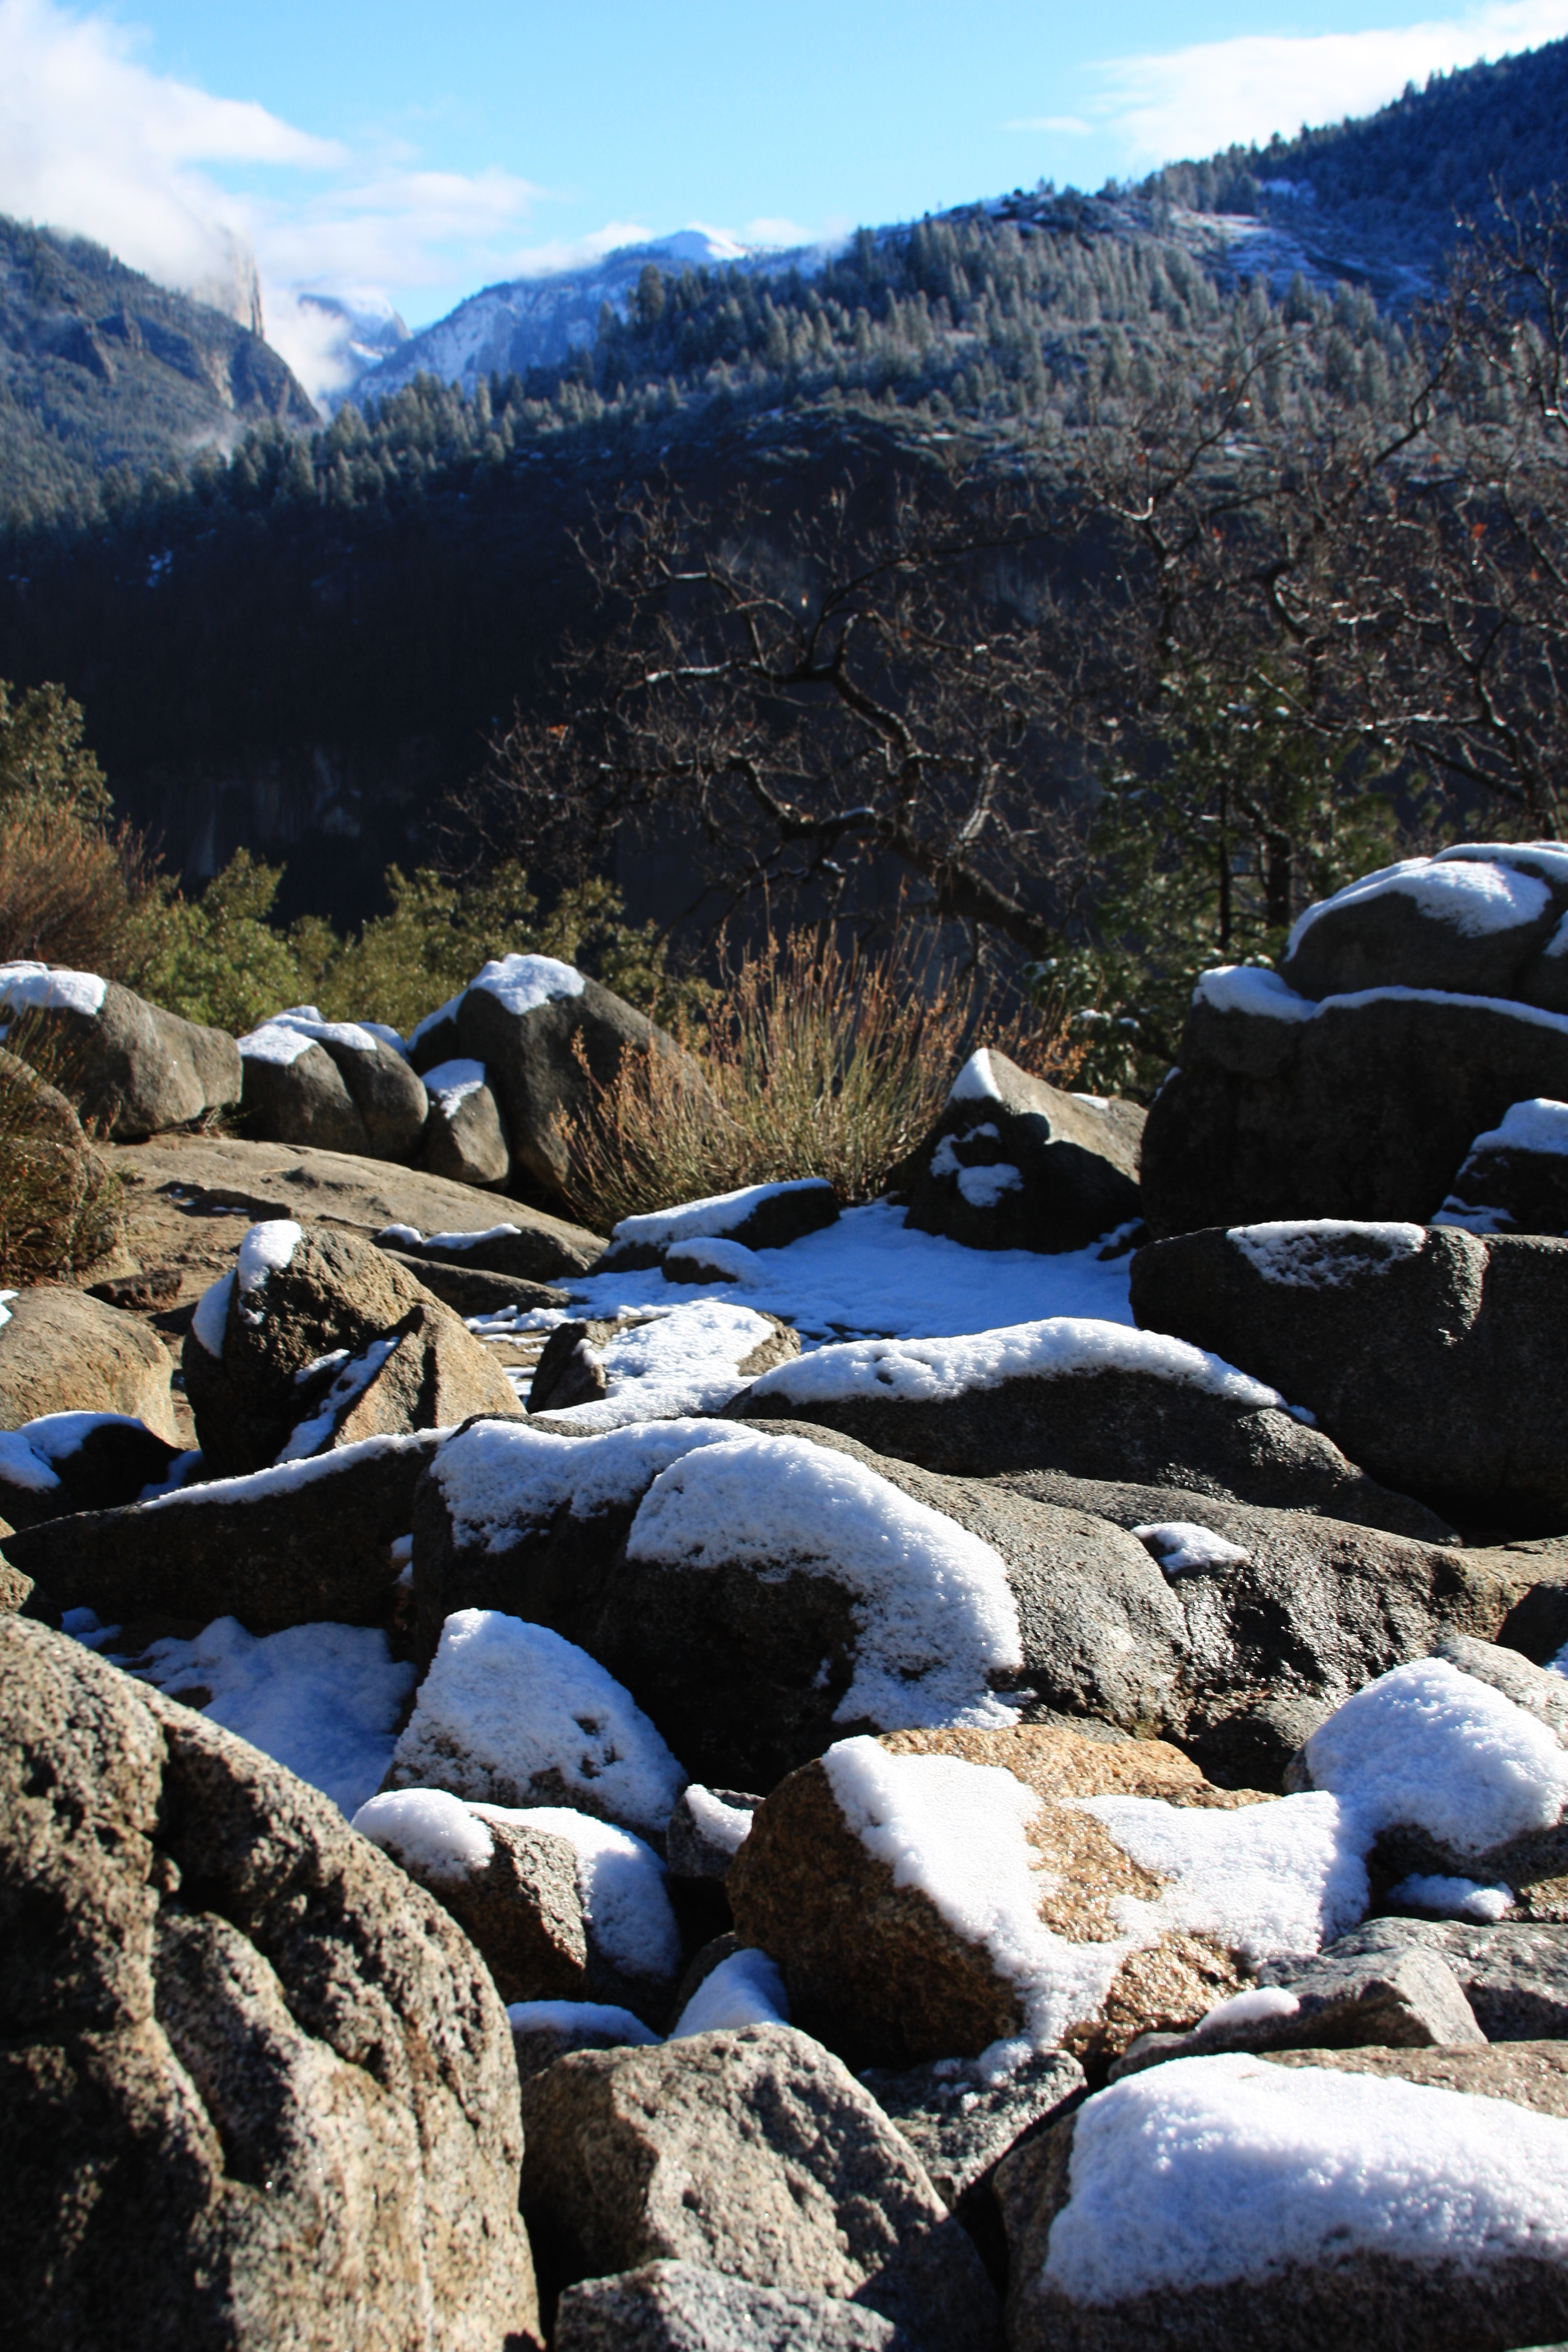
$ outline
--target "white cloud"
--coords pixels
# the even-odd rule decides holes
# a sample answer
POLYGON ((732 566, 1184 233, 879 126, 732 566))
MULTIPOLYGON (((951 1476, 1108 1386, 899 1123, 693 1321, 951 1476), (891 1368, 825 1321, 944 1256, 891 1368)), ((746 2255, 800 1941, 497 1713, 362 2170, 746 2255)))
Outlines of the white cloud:
MULTIPOLYGON (((1096 70, 1101 88, 1091 110, 1120 140, 1128 167, 1148 166, 1180 157, 1200 157, 1230 144, 1293 135, 1303 123, 1321 124, 1367 112, 1397 98, 1408 80, 1422 85, 1430 74, 1522 50, 1568 34, 1568 0, 1495 0, 1462 15, 1393 28, 1310 36, 1255 35, 1110 61, 1096 70)), ((1039 126, 1066 130, 1065 121, 1039 126)))

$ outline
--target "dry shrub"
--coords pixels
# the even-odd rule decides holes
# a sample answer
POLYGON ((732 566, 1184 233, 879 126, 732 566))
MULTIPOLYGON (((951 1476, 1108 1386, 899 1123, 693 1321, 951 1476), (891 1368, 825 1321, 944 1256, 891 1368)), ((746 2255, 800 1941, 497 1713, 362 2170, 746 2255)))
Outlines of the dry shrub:
MULTIPOLYGON (((118 1244, 123 1231, 121 1189, 115 1176, 88 1143, 68 1097, 16 1053, 0 1047, 0 1283, 12 1286, 79 1272, 102 1260, 118 1244)), ((20 1022, 12 1028, 13 1042, 26 1043, 20 1022)))
POLYGON ((574 1213, 604 1230, 624 1217, 760 1182, 824 1176, 847 1204, 872 1200, 940 1114, 961 1060, 981 1044, 992 1045, 1034 1073, 1064 1083, 1079 1055, 1064 1042, 1060 1015, 1028 1006, 1003 1020, 988 1015, 983 995, 970 982, 933 977, 926 959, 904 945, 879 955, 843 946, 831 931, 800 928, 742 956, 696 1025, 687 1024, 680 1040, 711 1092, 690 1083, 690 1064, 658 1051, 626 1055, 612 1083, 595 1087, 588 1113, 566 1125, 574 1213))
POLYGON ((142 844, 128 826, 109 835, 68 811, 32 804, 0 816, 0 961, 28 960, 111 974, 119 966, 138 903, 150 885, 142 844))

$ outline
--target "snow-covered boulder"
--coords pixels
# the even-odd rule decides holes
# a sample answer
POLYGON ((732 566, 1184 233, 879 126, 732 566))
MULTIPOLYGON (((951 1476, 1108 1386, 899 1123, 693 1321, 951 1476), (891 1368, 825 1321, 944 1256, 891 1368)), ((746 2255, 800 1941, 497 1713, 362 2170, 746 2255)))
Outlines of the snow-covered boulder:
POLYGON ((1100 2060, 1117 2055, 1142 2032, 1193 2023, 1268 1959, 1317 1947, 1358 1923, 1369 1901, 1363 1833, 1331 1797, 1268 1799, 1211 1788, 1180 1752, 1153 1741, 1110 1743, 1042 1727, 852 1738, 784 1781, 764 1802, 727 1884, 739 1934, 768 1950, 782 1969, 795 2018, 855 2060, 903 2065, 1015 2040, 1100 2060))
POLYGON ((171 1396, 171 1360, 157 1335, 137 1318, 65 1285, 39 1284, 0 1301, 0 1426, 15 1431, 34 1419, 80 1412, 132 1416, 176 1448, 181 1443, 171 1396))
POLYGON ((1078 1318, 1056 1318, 952 1339, 853 1341, 823 1348, 761 1376, 724 1411, 728 1418, 802 1419, 854 1437, 875 1450, 950 1475, 982 1476, 1044 1470, 1205 1492, 1268 1507, 1313 1509, 1412 1536, 1442 1535, 1437 1521, 1402 1495, 1384 1492, 1287 1403, 1302 1402, 1289 1386, 1283 1394, 1220 1355, 1160 1333, 1078 1318))
POLYGON ((0 1434, 0 1516, 15 1529, 81 1511, 97 1510, 135 1501, 145 1488, 163 1483, 180 1458, 180 1450, 130 1414, 68 1411, 47 1415, 0 1434))
POLYGON ((492 1611, 466 1610, 448 1618, 410 1720, 400 1737, 387 1777, 387 1789, 444 1789, 463 1799, 515 1808, 566 1804, 661 1842, 687 1775, 628 1693, 588 1654, 546 1626, 492 1611))
POLYGON ((1375 2352, 1397 2343, 1444 2352, 1561 2340, 1568 2321, 1568 2121, 1488 2093, 1518 2072, 1504 2052, 1467 2051, 1306 2052, 1295 2062, 1227 2054, 1158 2067, 1116 2083, 1006 2159, 997 2176, 1009 2246, 1008 2343, 1021 2352, 1199 2352, 1207 2346, 1267 2344, 1281 2352, 1375 2352), (1447 2087, 1456 2075, 1474 2090, 1447 2087))
POLYGON ((1568 1103, 1536 1099, 1511 1105, 1498 1127, 1475 1139, 1434 1222, 1479 1233, 1511 1232, 1558 1236, 1568 1235, 1568 1103))
POLYGON ((1143 1213, 1156 1234, 1289 1217, 1427 1221, 1436 1213, 1475 1135, 1495 1129, 1511 1104, 1534 1097, 1568 1099, 1568 1014, 1504 998, 1395 984, 1311 1000, 1268 968, 1225 967, 1201 976, 1182 1035, 1180 1067, 1168 1076, 1149 1111, 1141 1159, 1143 1213))
POLYGON ((423 1082, 379 1024, 325 1022, 315 1006, 304 1005, 281 1012, 238 1040, 245 1066, 243 1109, 249 1131, 259 1139, 312 1145, 405 1163, 417 1156, 429 1109, 423 1082))
POLYGON ((420 1023, 408 1042, 414 1067, 421 1071, 458 1058, 480 1063, 502 1112, 513 1171, 550 1194, 563 1191, 569 1171, 563 1128, 590 1100, 594 1083, 610 1083, 626 1050, 655 1050, 683 1060, 695 1087, 703 1082, 671 1038, 614 993, 563 961, 542 955, 513 954, 488 962, 465 992, 420 1023))
POLYGON ((384 1225, 375 1236, 379 1245, 395 1254, 457 1271, 494 1274, 506 1279, 543 1283, 584 1271, 603 1252, 602 1239, 584 1229, 540 1211, 508 1202, 508 1220, 477 1228, 425 1233, 403 1221, 384 1225))
POLYGON ((94 974, 24 962, 0 965, 0 1038, 12 1034, 20 1020, 26 1038, 48 1045, 64 1075, 64 1083, 85 1121, 119 1141, 131 1141, 192 1122, 207 1112, 230 1108, 241 1099, 242 1070, 235 1040, 224 1032, 186 1021, 94 974))
POLYGON ((1141 1325, 1220 1353, 1311 1411, 1326 1435, 1375 1479, 1469 1523, 1547 1534, 1568 1527, 1568 1386, 1562 1378, 1562 1337, 1568 1313, 1568 1241, 1410 1224, 1325 1221, 1271 1223, 1182 1234, 1138 1252, 1131 1269, 1131 1302, 1141 1325))
POLYGON ((1301 995, 1314 999, 1393 986, 1518 1000, 1568 1013, 1568 844, 1462 845, 1430 856, 1412 858, 1361 877, 1331 898, 1307 908, 1291 929, 1281 968, 1283 980, 1301 995))
POLYGON ((803 2033, 777 2024, 691 2035, 658 2048, 578 2052, 522 2084, 526 2204, 561 2246, 573 2277, 601 2276, 659 2259, 691 2263, 790 2294, 826 2294, 879 2312, 909 2330, 910 2342, 942 2346, 946 2352, 994 2352, 998 2332, 994 2294, 971 2239, 946 2210, 908 2146, 847 2067, 803 2033))
POLYGON ((936 1125, 892 1179, 894 1196, 908 1198, 908 1224, 978 1248, 1071 1251, 1140 1218, 1139 1154, 1144 1113, 1138 1105, 1067 1092, 1025 1072, 997 1051, 982 1048, 963 1066, 936 1125))
POLYGON ((1290 1772, 1291 1787, 1329 1792, 1363 1824, 1380 1884, 1395 1905, 1480 1916, 1568 1920, 1568 1678, 1502 1648, 1457 1635, 1433 1655, 1394 1669, 1349 1698, 1309 1738, 1290 1772))
POLYGON ((480 1188, 504 1185, 510 1173, 510 1156, 497 1101, 487 1081, 484 1065, 473 1059, 456 1058, 426 1069, 423 1079, 430 1106, 420 1164, 431 1173, 480 1188))
POLYGON ((663 2022, 684 1955, 659 1857, 641 1840, 573 1808, 515 1808, 464 1801, 451 1793, 426 1788, 406 1788, 374 1797, 354 1815, 353 1828, 385 1851, 451 1913, 482 1954, 504 2002, 569 2001, 627 2008, 646 2022, 663 2022))
MULTIPOLYGON (((631 1271, 664 1266, 671 1280, 699 1279, 704 1244, 721 1244, 750 1252, 779 1248, 837 1222, 839 1213, 838 1198, 826 1179, 809 1178, 756 1185, 624 1219, 614 1227, 606 1252, 594 1272, 631 1271)), ((709 1253, 722 1279, 722 1258, 709 1253)))
POLYGON ((392 1549, 409 1529, 416 1485, 441 1442, 434 1432, 405 1437, 383 1437, 242 1476, 187 1486, 150 1501, 37 1524, 5 1537, 5 1557, 65 1609, 89 1608, 107 1625, 161 1616, 199 1624, 231 1615, 254 1634, 324 1620, 364 1626, 386 1622, 402 1569, 392 1549))
POLYGON ((539 2342, 531 2249, 517 2207, 522 2147, 507 2017, 479 1958, 441 1908, 348 1826, 332 1804, 250 1747, 44 1626, 0 1619, 0 1889, 7 2089, 0 2147, 7 2189, 6 2324, 18 2343, 127 2346, 296 2340, 330 2352, 361 2352, 369 2309, 388 2343, 539 2342), (83 2181, 97 2183, 89 2228, 80 2227, 83 2181))
POLYGON ((240 1241, 235 1269, 214 1285, 198 1303, 181 1353, 184 1380, 209 1476, 244 1473, 270 1464, 349 1361, 397 1328, 412 1308, 425 1305, 439 1317, 449 1313, 386 1253, 351 1234, 327 1226, 305 1228, 293 1219, 274 1219, 251 1227, 240 1241))
POLYGON ((540 1356, 529 1393, 529 1412, 549 1414, 553 1423, 597 1433, 645 1420, 671 1419, 715 1412, 761 1373, 800 1355, 796 1331, 778 1318, 730 1301, 702 1300, 617 1323, 573 1320, 556 1326, 540 1356))

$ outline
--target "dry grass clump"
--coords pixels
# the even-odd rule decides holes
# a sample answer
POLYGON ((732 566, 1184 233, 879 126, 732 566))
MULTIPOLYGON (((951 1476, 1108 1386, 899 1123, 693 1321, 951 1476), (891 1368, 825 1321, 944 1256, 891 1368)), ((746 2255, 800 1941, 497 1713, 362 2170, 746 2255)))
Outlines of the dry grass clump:
POLYGON ((114 1249, 124 1233, 121 1187, 110 1171, 89 1146, 68 1099, 16 1053, 0 1047, 0 1286, 16 1286, 58 1276, 74 1274, 100 1262, 114 1249))
POLYGON ((962 1059, 982 1043, 995 1046, 1035 1074, 1065 1083, 1079 1055, 1063 1039, 1061 1019, 1030 1006, 1001 1021, 987 1016, 983 994, 969 982, 931 976, 926 960, 906 945, 879 955, 844 946, 831 930, 800 928, 742 955, 700 1018, 680 1033, 687 1061, 658 1051, 625 1055, 614 1082, 595 1088, 587 1114, 566 1124, 575 1213, 605 1231, 623 1217, 755 1183, 816 1176, 829 1180, 847 1204, 872 1200, 939 1115, 962 1059), (692 1083, 693 1062, 707 1087, 692 1083))
POLYGON ((0 813, 0 962, 26 960, 112 974, 118 968, 133 929, 136 908, 150 887, 142 845, 126 826, 109 834, 68 810, 35 803, 0 813))

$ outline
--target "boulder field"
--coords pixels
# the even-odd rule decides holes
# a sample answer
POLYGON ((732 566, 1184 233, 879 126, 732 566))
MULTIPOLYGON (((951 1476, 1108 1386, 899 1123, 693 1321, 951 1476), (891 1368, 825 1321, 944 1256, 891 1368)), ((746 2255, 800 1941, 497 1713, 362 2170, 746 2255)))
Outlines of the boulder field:
POLYGON ((1492 2352, 1568 2341, 1568 846, 1470 845, 1371 875, 1300 918, 1279 966, 1204 974, 1175 1071, 1149 1108, 1089 1099, 977 1049, 883 1201, 847 1206, 815 1177, 666 1207, 596 1234, 563 1215, 563 1122, 626 1052, 678 1050, 590 979, 544 957, 500 957, 413 1035, 289 1007, 236 1045, 80 973, 0 968, 0 1001, 67 1044, 72 1100, 46 1103, 45 1142, 117 1192, 114 1252, 76 1278, 0 1294, 0 2247, 15 2339, 41 2352, 1207 2352, 1229 2345, 1492 2352))

